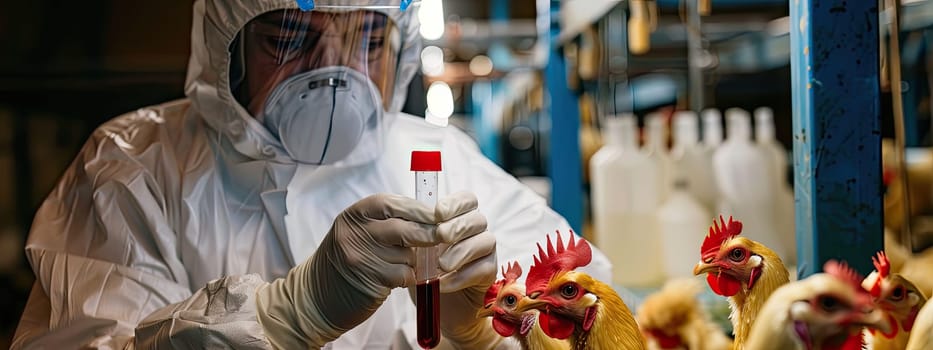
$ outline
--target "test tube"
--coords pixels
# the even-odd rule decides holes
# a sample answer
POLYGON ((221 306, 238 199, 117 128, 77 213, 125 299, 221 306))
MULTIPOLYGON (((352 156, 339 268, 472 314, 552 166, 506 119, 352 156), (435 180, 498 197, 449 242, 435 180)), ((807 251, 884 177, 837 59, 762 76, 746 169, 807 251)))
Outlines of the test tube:
MULTIPOLYGON (((430 349, 436 347, 440 341, 439 320, 439 271, 437 265, 437 247, 420 247, 415 249, 417 262, 415 269, 416 276, 417 336, 418 344, 425 349, 430 349)), ((415 171, 415 191, 416 199, 431 207, 435 206, 437 200, 438 174, 441 170, 441 153, 437 151, 412 151, 411 158, 411 171, 415 171)))

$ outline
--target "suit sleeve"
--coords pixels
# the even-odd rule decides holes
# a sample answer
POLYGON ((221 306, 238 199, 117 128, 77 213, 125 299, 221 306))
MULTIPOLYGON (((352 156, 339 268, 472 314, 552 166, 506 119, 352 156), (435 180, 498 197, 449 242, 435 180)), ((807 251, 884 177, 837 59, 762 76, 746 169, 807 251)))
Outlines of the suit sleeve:
POLYGON ((106 138, 92 137, 36 214, 26 246, 26 255, 37 278, 13 340, 12 348, 202 348, 220 345, 237 348, 269 348, 255 315, 254 291, 267 283, 254 275, 224 277, 200 288, 189 286, 187 274, 176 253, 176 234, 170 223, 159 183, 129 157, 116 152, 101 151, 109 147, 106 138))

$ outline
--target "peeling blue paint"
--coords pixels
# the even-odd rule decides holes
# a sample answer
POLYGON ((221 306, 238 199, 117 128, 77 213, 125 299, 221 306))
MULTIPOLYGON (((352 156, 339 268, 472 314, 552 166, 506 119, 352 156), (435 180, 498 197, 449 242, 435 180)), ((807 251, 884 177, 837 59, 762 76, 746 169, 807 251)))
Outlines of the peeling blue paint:
POLYGON ((798 131, 793 139, 794 147, 796 226, 798 250, 798 274, 803 277, 819 271, 828 259, 844 260, 865 275, 872 270, 870 257, 883 247, 883 217, 880 150, 880 93, 878 47, 878 9, 874 1, 848 1, 843 8, 838 0, 800 0, 790 2, 791 23, 800 23, 791 29, 791 60, 793 115, 793 129, 798 131))

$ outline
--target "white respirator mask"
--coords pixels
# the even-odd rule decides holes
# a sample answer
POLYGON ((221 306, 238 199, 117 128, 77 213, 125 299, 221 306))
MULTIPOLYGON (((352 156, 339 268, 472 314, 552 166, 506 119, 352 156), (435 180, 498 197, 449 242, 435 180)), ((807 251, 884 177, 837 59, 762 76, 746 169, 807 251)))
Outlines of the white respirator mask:
POLYGON ((376 129, 383 118, 383 109, 380 94, 376 87, 366 75, 348 67, 335 66, 317 69, 295 75, 281 82, 272 92, 263 109, 262 121, 268 130, 279 140, 289 156, 297 162, 309 164, 332 164, 346 157, 360 142, 367 129, 376 129))
POLYGON ((384 131, 384 98, 392 95, 401 43, 399 30, 385 12, 362 8, 353 10, 325 11, 274 10, 262 14, 249 21, 241 30, 231 48, 231 85, 239 101, 270 133, 287 156, 298 163, 313 165, 332 165, 343 160, 350 162, 359 161, 357 148, 373 149, 370 153, 375 152, 384 131))

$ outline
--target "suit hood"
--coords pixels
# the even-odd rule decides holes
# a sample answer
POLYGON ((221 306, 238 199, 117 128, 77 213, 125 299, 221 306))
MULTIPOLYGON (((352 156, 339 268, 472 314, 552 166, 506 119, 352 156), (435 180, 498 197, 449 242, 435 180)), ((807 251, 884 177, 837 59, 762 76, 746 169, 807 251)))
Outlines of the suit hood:
MULTIPOLYGON (((281 143, 235 99, 230 86, 231 46, 241 29, 252 19, 269 11, 299 8, 294 0, 243 0, 239 1, 197 0, 194 5, 191 39, 191 49, 185 86, 185 94, 192 102, 193 111, 201 115, 208 126, 221 137, 228 138, 236 151, 251 159, 266 159, 281 162, 292 162, 281 143)), ((384 13, 398 26, 403 40, 399 53, 396 81, 393 94, 381 126, 367 131, 362 140, 348 156, 333 165, 353 165, 367 162, 378 156, 383 148, 383 132, 393 121, 405 102, 407 87, 418 68, 420 51, 419 23, 414 8, 403 10, 381 7, 373 10, 384 13)), ((374 1, 350 0, 328 0, 327 4, 347 6, 370 6, 374 1)))

